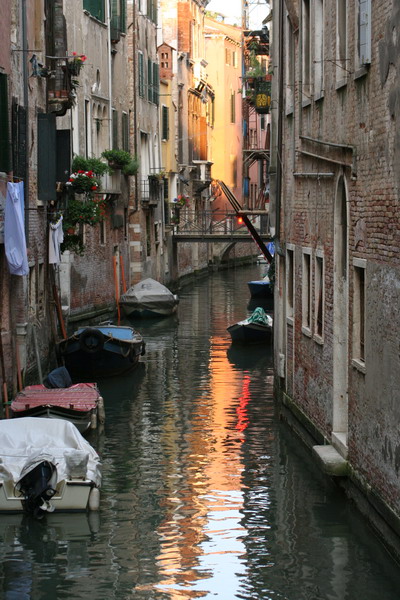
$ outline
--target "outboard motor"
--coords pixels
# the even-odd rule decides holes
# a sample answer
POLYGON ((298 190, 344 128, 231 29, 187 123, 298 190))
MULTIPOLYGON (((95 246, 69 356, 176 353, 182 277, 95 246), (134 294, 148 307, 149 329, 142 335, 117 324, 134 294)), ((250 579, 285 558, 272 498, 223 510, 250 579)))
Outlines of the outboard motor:
POLYGON ((39 519, 43 518, 45 512, 53 512, 55 507, 51 505, 50 500, 56 492, 57 472, 53 457, 43 454, 31 459, 26 463, 21 472, 21 476, 15 488, 22 493, 24 497, 22 501, 23 507, 26 512, 39 519))

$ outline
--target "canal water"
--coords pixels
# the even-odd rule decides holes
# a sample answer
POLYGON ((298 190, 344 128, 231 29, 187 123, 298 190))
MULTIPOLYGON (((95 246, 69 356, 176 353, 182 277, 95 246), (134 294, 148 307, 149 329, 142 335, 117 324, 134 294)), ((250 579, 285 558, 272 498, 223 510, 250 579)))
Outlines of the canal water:
POLYGON ((232 348, 226 327, 246 316, 249 304, 248 280, 262 276, 264 267, 255 265, 216 273, 181 290, 178 316, 161 321, 134 322, 145 338, 147 351, 135 373, 122 379, 99 383, 107 405, 105 433, 90 438, 102 457, 103 479, 100 512, 88 515, 54 514, 39 522, 15 516, 0 516, 0 598, 8 600, 94 599, 99 600, 184 600, 188 599, 253 600, 398 600, 400 596, 400 570, 373 535, 361 516, 334 486, 321 475, 307 451, 279 418, 273 398, 272 351, 268 346, 232 348))

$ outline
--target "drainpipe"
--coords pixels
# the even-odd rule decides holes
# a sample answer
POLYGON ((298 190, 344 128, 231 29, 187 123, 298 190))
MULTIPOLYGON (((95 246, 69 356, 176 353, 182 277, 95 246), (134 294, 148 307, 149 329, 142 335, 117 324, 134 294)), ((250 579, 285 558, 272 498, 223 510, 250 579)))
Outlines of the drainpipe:
POLYGON ((112 118, 112 68, 111 45, 111 21, 110 0, 107 0, 106 5, 106 12, 107 34, 107 39, 108 55, 107 59, 108 67, 108 76, 109 98, 109 148, 112 149, 112 127, 113 123, 112 118))
MULTIPOLYGON (((134 155, 138 158, 138 137, 137 133, 138 129, 137 114, 137 72, 136 49, 137 40, 136 39, 136 0, 133 1, 132 38, 132 44, 133 48, 132 53, 132 62, 133 84, 133 111, 134 133, 133 137, 134 143, 134 155)), ((139 170, 134 179, 135 201, 133 212, 138 211, 138 202, 139 186, 138 175, 140 171, 140 165, 139 170)))
POLYGON ((278 76, 279 80, 278 99, 278 115, 277 138, 277 150, 276 179, 276 196, 275 235, 277 252, 282 252, 280 245, 280 218, 281 204, 282 182, 282 150, 283 144, 282 140, 283 118, 283 64, 284 60, 283 43, 284 19, 283 2, 279 2, 279 55, 278 76))
POLYGON ((28 54, 27 29, 27 18, 26 9, 27 0, 22 0, 21 8, 22 34, 22 54, 23 94, 23 99, 24 107, 26 111, 25 124, 26 154, 26 162, 24 166, 24 179, 25 183, 24 188, 24 192, 25 212, 24 210, 25 227, 26 243, 29 244, 29 177, 28 156, 30 144, 29 143, 29 107, 28 84, 28 75, 27 58, 28 54))

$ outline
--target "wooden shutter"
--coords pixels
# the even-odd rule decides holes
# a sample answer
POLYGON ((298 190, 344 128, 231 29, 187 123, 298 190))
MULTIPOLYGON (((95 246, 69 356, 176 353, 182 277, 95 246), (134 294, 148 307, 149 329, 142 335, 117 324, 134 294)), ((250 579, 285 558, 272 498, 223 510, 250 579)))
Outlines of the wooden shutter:
POLYGON ((371 60, 371 0, 359 0, 359 47, 360 65, 370 64, 371 60))
POLYGON ((143 53, 139 51, 138 58, 138 75, 139 83, 138 81, 139 95, 140 97, 144 97, 144 60, 143 53))
POLYGON ((153 101, 158 107, 159 101, 159 67, 158 63, 153 63, 153 101))
POLYGON ((26 123, 26 109, 18 104, 14 99, 12 107, 12 126, 13 172, 14 176, 21 178, 25 178, 26 171, 27 157, 26 123))
POLYGON ((119 112, 114 109, 112 109, 112 139, 113 149, 117 149, 119 148, 118 143, 118 113, 119 112))
POLYGON ((10 170, 9 149, 9 121, 8 98, 8 86, 7 75, 3 74, 0 74, 0 171, 7 172, 10 170))
POLYGON ((169 111, 168 107, 163 105, 162 108, 162 139, 164 140, 168 140, 169 138, 169 111))
POLYGON ((88 11, 92 16, 104 23, 105 19, 104 0, 83 0, 83 9, 88 11))
POLYGON ((56 182, 64 182, 68 181, 71 167, 71 144, 70 140, 71 136, 71 129, 64 129, 60 130, 56 130, 56 182))
POLYGON ((126 151, 129 151, 129 122, 128 115, 125 111, 122 114, 122 149, 126 151))
POLYGON ((148 57, 148 66, 147 70, 148 78, 147 77, 148 92, 147 97, 148 101, 152 102, 153 100, 153 92, 152 79, 153 71, 152 66, 152 62, 148 57))
POLYGON ((38 198, 38 199, 47 202, 56 200, 56 123, 54 114, 39 113, 37 122, 38 129, 37 152, 38 150, 37 161, 38 198))

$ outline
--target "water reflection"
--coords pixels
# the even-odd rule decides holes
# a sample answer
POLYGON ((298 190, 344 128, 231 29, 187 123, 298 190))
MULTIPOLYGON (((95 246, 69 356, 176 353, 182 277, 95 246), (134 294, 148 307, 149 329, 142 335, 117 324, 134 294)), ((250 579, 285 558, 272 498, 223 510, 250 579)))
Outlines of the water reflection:
POLYGON ((45 523, 23 525, 20 520, 0 520, 1 586, 4 599, 91 598, 98 600, 175 600, 198 598, 284 600, 375 600, 377 593, 386 600, 397 600, 400 578, 397 566, 386 556, 361 519, 336 488, 322 477, 305 449, 280 420, 273 401, 272 352, 268 347, 233 349, 226 327, 244 317, 248 301, 247 281, 258 276, 255 268, 226 271, 181 290, 178 318, 134 325, 146 339, 146 353, 135 372, 117 381, 105 380, 98 383, 105 399, 106 419, 104 436, 92 435, 103 462, 103 481, 100 511, 94 524, 83 515, 54 515, 45 523))

